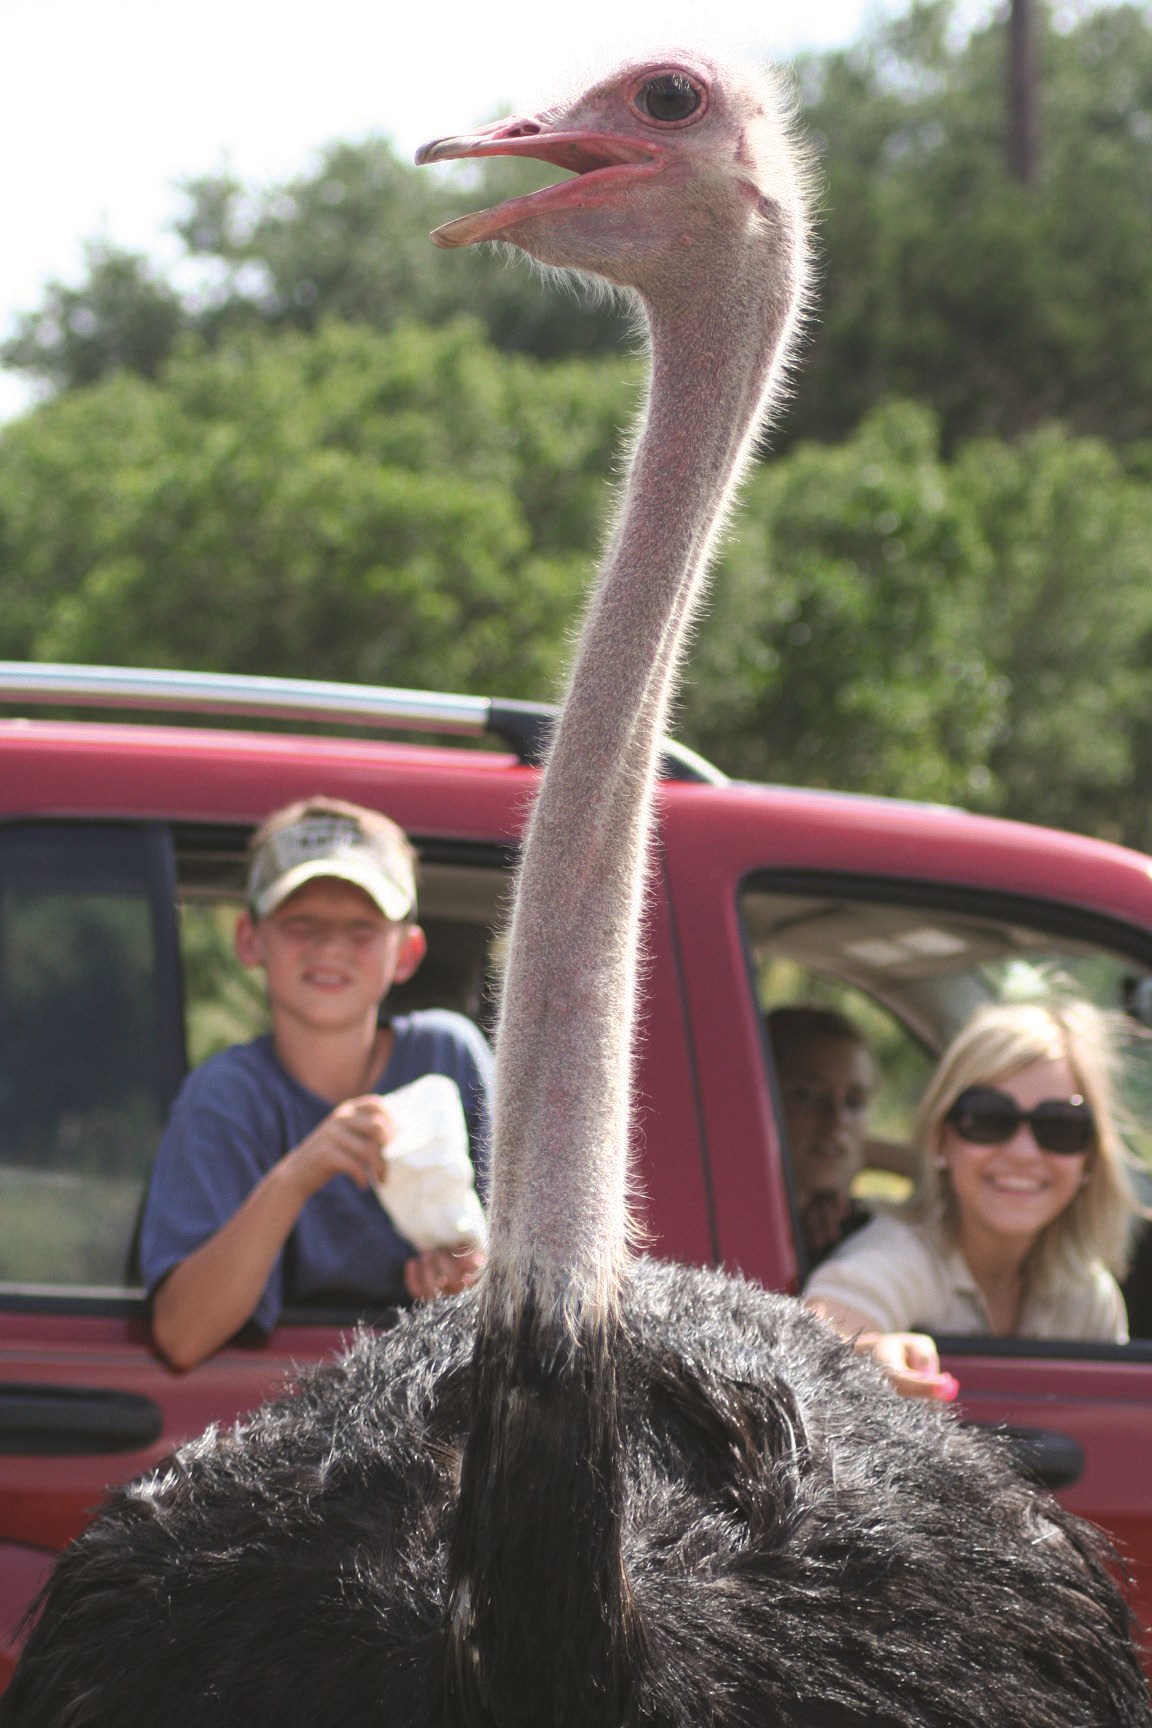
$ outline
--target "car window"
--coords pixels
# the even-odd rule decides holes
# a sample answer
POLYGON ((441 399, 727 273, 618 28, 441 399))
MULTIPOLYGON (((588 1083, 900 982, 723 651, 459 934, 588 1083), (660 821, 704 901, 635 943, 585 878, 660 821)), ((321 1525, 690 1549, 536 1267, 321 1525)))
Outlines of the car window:
POLYGON ((171 864, 163 829, 147 826, 31 822, 0 825, 0 1290, 123 1290, 135 1283, 132 1261, 136 1227, 156 1140, 183 1065, 171 923, 171 864))
MULTIPOLYGON (((18 821, 0 824, 0 1299, 141 1297, 134 1257, 138 1227, 156 1148, 173 1098, 188 1067, 267 1028, 261 978, 239 965, 232 945, 236 916, 244 901, 246 828, 119 823, 18 821)), ((487 1025, 492 1009, 493 932, 505 890, 508 858, 499 848, 454 848, 429 845, 422 914, 429 932, 429 958, 408 989, 394 994, 393 1010, 435 1004, 459 1009, 487 1025)))
MULTIPOLYGON (((994 897, 887 886, 873 898, 862 886, 829 879, 805 886, 764 876, 749 883, 741 901, 759 1007, 766 1012, 790 1002, 818 1003, 841 1011, 864 1033, 877 1068, 877 1088, 867 1127, 874 1140, 908 1142, 917 1103, 941 1052, 977 1008, 986 1001, 1027 999, 1055 986, 1075 993, 1114 1013, 1122 1043, 1121 1103, 1134 1183, 1145 1204, 1152 1200, 1152 1038, 1147 1025, 1152 994, 1152 958, 1144 933, 1121 931, 1101 920, 994 897)), ((1127 1295, 1134 1336, 1152 1334, 1152 1255, 1152 1244, 1138 1257, 1127 1295)), ((886 1154, 870 1158, 853 1190, 867 1205, 899 1203, 910 1187, 884 1170, 886 1154)), ((787 1130, 781 1111, 781 1137, 787 1148, 787 1130)))
POLYGON ((238 1043, 246 1042, 268 1030, 268 1017, 260 973, 245 969, 237 959, 233 937, 241 902, 233 896, 205 895, 180 899, 179 926, 184 985, 185 1022, 189 1063, 193 1068, 213 1054, 238 1043))

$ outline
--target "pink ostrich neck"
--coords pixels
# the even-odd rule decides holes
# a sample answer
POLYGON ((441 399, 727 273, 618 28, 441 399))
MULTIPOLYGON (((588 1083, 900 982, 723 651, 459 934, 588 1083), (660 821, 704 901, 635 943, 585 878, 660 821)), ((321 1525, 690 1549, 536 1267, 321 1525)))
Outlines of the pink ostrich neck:
POLYGON ((645 295, 652 349, 648 413, 633 459, 622 511, 584 626, 564 708, 531 824, 517 895, 500 1025, 495 1126, 492 1268, 499 1288, 515 1285, 499 1273, 532 1267, 535 1286, 572 1317, 613 1300, 626 1261, 631 1069, 655 772, 686 626, 699 598, 713 546, 769 398, 793 310, 791 259, 775 223, 764 223, 733 259, 709 254, 706 281, 677 281, 671 292, 645 295))

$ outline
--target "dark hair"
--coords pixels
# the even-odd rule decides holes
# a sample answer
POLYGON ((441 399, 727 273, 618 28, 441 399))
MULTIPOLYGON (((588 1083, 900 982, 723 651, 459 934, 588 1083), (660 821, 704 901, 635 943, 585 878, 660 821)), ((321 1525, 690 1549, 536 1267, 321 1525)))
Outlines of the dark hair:
POLYGON ((799 1046, 820 1039, 848 1042, 867 1049, 867 1040, 857 1026, 840 1011, 817 1004, 802 1003, 787 1005, 773 1009, 766 1016, 766 1025, 774 1059, 779 1062, 799 1046))

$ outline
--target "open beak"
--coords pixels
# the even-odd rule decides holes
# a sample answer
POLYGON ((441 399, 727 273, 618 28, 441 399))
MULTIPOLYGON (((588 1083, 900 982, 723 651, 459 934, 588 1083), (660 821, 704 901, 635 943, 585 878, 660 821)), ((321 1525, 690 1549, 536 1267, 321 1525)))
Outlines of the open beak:
POLYGON ((443 224, 430 236, 436 244, 447 249, 495 238, 524 219, 562 209, 587 208, 602 204, 631 185, 661 171, 665 155, 660 144, 596 132, 559 132, 551 130, 545 117, 529 117, 497 122, 468 134, 440 139, 420 147, 415 159, 418 164, 493 156, 524 156, 569 170, 576 177, 443 224))

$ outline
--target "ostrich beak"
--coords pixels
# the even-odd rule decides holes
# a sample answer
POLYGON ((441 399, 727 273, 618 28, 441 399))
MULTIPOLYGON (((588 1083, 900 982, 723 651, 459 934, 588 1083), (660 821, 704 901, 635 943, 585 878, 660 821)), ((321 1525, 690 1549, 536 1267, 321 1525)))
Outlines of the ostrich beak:
POLYGON ((430 238, 440 247, 453 248, 495 238, 525 219, 563 209, 586 208, 607 202, 626 188, 661 171, 666 155, 660 144, 599 132, 553 131, 546 117, 536 116, 500 121, 470 133, 432 141, 418 149, 415 159, 418 164, 493 156, 519 156, 540 160, 571 171, 577 177, 506 202, 456 219, 434 230, 430 238))

